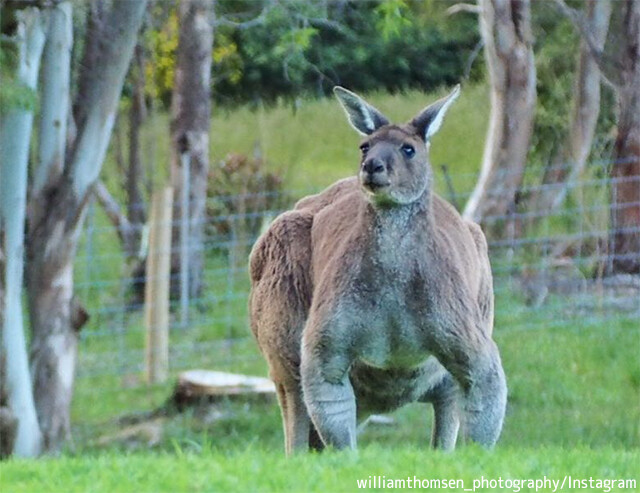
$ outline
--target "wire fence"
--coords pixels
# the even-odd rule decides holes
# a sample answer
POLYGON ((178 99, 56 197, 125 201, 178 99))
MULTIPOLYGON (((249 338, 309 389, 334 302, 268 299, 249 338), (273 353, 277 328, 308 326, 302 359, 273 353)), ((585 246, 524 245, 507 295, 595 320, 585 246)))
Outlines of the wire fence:
MULTIPOLYGON (((611 275, 611 197, 613 184, 622 180, 640 185, 640 177, 610 179, 607 169, 610 163, 594 163, 585 178, 568 184, 567 197, 562 207, 534 209, 528 207, 526 197, 510 213, 486 217, 485 226, 492 231, 489 242, 496 298, 496 334, 512 331, 545 329, 580 330, 600 326, 604 330, 636 324, 640 313, 640 275, 611 275), (610 324, 615 319, 623 324, 610 324)), ((226 201, 244 202, 243 212, 208 216, 204 222, 204 240, 201 246, 187 245, 191 248, 203 248, 203 289, 196 296, 190 295, 187 303, 171 298, 169 366, 174 373, 184 369, 201 368, 241 372, 264 373, 265 367, 250 333, 247 310, 249 286, 247 259, 251 246, 258 236, 279 213, 289 208, 306 192, 269 192, 207 198, 207 207, 226 201)), ((144 280, 139 271, 133 273, 114 230, 98 204, 91 204, 76 262, 76 289, 91 315, 90 323, 81 333, 77 370, 77 392, 85 394, 144 387, 145 351, 145 328, 142 300, 135 290, 144 280)), ((518 193, 530 197, 558 185, 526 185, 518 193)), ((449 190, 449 200, 463 205, 469 194, 449 190)), ((640 235, 640 223, 625 228, 626 233, 640 235)), ((622 254, 639 260, 640 255, 637 251, 622 254)), ((639 203, 626 203, 624 207, 640 207, 639 203)))

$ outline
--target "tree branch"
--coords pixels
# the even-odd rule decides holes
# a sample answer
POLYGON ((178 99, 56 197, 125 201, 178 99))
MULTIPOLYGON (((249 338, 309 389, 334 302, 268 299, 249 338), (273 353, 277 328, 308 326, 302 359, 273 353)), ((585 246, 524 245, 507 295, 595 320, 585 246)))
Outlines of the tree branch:
POLYGON ((228 26, 233 27, 237 29, 242 30, 248 29, 256 26, 264 24, 268 13, 271 11, 274 5, 272 1, 268 3, 256 17, 247 21, 242 21, 240 22, 231 20, 228 18, 223 16, 217 18, 214 22, 214 27, 221 26, 228 26))
POLYGON ((587 45, 590 54, 600 70, 602 80, 616 91, 619 90, 620 84, 616 83, 612 79, 607 73, 609 70, 609 66, 614 65, 613 73, 617 73, 616 63, 609 58, 605 56, 603 50, 599 49, 591 34, 583 15, 578 11, 569 7, 564 0, 554 0, 562 14, 566 16, 571 22, 587 45))
POLYGON ((463 3, 459 3, 450 7, 445 11, 448 16, 454 15, 461 12, 465 12, 477 14, 481 14, 481 6, 474 4, 463 3))
POLYGON ((131 60, 146 6, 146 0, 113 2, 106 18, 100 46, 101 48, 96 64, 89 73, 89 67, 85 67, 85 76, 90 78, 87 93, 80 103, 88 109, 84 118, 77 118, 78 126, 78 137, 65 172, 70 179, 74 194, 81 201, 98 178, 101 169, 116 115, 118 102, 127 70, 131 60))
POLYGON ((301 14, 295 14, 294 17, 299 20, 304 21, 310 25, 314 27, 320 27, 332 30, 337 32, 347 37, 353 37, 349 31, 342 25, 338 22, 334 21, 330 19, 326 19, 318 17, 306 17, 301 14))
POLYGON ((95 196, 113 225, 116 229, 117 233, 124 245, 128 245, 129 241, 133 238, 134 232, 134 228, 126 216, 122 211, 119 204, 117 202, 107 189, 103 182, 99 179, 96 183, 93 189, 95 196))
POLYGON ((4 0, 4 6, 8 8, 18 9, 22 9, 32 7, 36 7, 41 9, 54 7, 58 4, 66 0, 4 0))

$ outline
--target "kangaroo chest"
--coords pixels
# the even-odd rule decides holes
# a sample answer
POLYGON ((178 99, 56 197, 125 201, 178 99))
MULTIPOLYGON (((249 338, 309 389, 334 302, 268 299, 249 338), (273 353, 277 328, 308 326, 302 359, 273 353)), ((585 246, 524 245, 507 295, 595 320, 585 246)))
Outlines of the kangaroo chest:
POLYGON ((369 208, 361 213, 359 227, 351 229, 340 221, 334 224, 336 230, 345 231, 344 235, 335 237, 336 244, 331 246, 321 239, 317 239, 320 253, 315 265, 316 296, 328 293, 338 301, 324 315, 338 322, 333 324, 337 339, 350 341, 357 359, 367 365, 378 368, 412 368, 424 362, 429 356, 431 316, 434 294, 429 290, 428 253, 429 240, 424 212, 407 208, 393 213, 376 215, 369 208))
POLYGON ((422 363, 429 355, 428 346, 434 293, 428 289, 428 280, 422 266, 425 262, 424 251, 420 251, 413 247, 413 242, 404 243, 400 238, 393 248, 379 250, 368 256, 369 251, 365 251, 359 270, 350 284, 351 288, 345 297, 345 316, 351 319, 348 324, 357 332, 358 344, 358 359, 367 364, 379 368, 411 368, 422 363))

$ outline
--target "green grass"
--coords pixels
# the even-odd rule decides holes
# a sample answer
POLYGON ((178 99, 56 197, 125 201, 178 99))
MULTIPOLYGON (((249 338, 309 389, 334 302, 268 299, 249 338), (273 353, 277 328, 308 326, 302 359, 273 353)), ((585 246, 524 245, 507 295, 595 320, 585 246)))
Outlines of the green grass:
MULTIPOLYGON (((279 453, 256 447, 230 453, 214 444, 197 452, 178 449, 171 453, 104 454, 99 456, 71 457, 35 462, 13 461, 3 467, 0 488, 13 493, 30 492, 141 492, 216 491, 254 492, 262 491, 329 492, 358 491, 356 480, 367 480, 371 476, 383 476, 387 479, 425 479, 462 480, 465 488, 474 488, 474 482, 482 479, 523 480, 540 480, 544 477, 561 482, 569 475, 574 479, 634 479, 637 485, 640 452, 609 448, 596 450, 585 448, 569 450, 556 447, 536 448, 504 448, 489 452, 470 447, 450 455, 406 446, 390 448, 381 446, 367 447, 357 454, 340 453, 300 456, 287 460, 279 453)), ((526 484, 519 491, 537 491, 526 484)), ((565 489, 572 491, 567 481, 565 489)), ((493 491, 485 486, 484 491, 493 491)))
MULTIPOLYGON (((267 161, 285 174, 289 188, 295 190, 307 190, 310 185, 324 187, 343 177, 355 174, 359 163, 358 134, 350 127, 342 110, 334 97, 321 100, 303 101, 295 112, 288 105, 279 105, 274 108, 253 110, 246 107, 232 112, 215 115, 211 135, 211 148, 214 161, 222 159, 229 152, 252 153, 257 142, 267 161)), ((472 182, 466 174, 476 172, 480 163, 489 112, 487 86, 466 86, 449 112, 441 130, 433 139, 431 150, 431 160, 436 170, 436 176, 441 180, 440 165, 447 164, 457 191, 468 191, 472 182)), ((402 123, 414 116, 423 108, 448 92, 444 89, 434 94, 426 94, 415 91, 393 95, 382 93, 367 94, 366 98, 394 122, 402 123)))
MULTIPOLYGON (((637 357, 640 335, 636 319, 616 317, 589 324, 567 316, 567 320, 546 329, 539 325, 551 322, 548 316, 537 319, 510 298, 503 296, 497 300, 499 308, 495 331, 509 385, 509 403, 503 433, 497 449, 525 447, 531 449, 546 448, 570 450, 574 448, 640 450, 640 362, 637 357)), ((247 446, 281 452, 283 439, 278 407, 275 401, 221 402, 215 407, 221 417, 211 423, 204 422, 196 411, 183 413, 165 422, 162 439, 152 449, 173 453, 176 446, 187 451, 196 451, 210 443, 221 449, 236 453, 242 452, 247 446)), ((121 388, 115 376, 113 383, 101 380, 98 386, 89 379, 79 380, 74 407, 76 449, 68 452, 74 454, 110 452, 113 448, 127 452, 131 445, 117 442, 108 446, 98 445, 97 438, 116 432, 120 425, 112 418, 128 411, 151 410, 161 405, 171 393, 171 385, 148 387, 121 388)), ((396 423, 391 426, 368 426, 358 439, 362 447, 427 447, 432 413, 426 405, 414 404, 393 413, 396 423)), ((266 375, 266 368, 250 339, 227 359, 221 353, 209 354, 205 367, 242 371, 252 374, 266 375)))
MULTIPOLYGON (((243 106, 235 109, 214 109, 210 135, 211 170, 215 173, 216 165, 230 153, 244 153, 252 156, 258 146, 270 169, 285 175, 286 190, 303 191, 326 187, 338 179, 355 174, 359 161, 359 136, 349 125, 343 111, 335 98, 300 100, 294 112, 293 105, 281 103, 268 107, 243 106)), ((440 165, 447 164, 457 192, 469 192, 481 160, 489 113, 488 85, 480 84, 463 87, 459 98, 449 111, 441 129, 432 140, 431 160, 436 172, 438 190, 445 191, 440 165)), ((143 162, 147 163, 151 182, 156 186, 167 182, 169 175, 169 119, 165 113, 154 113, 143 129, 141 140, 143 162)), ((414 116, 424 107, 447 94, 449 88, 431 94, 415 91, 395 94, 379 93, 365 94, 366 98, 396 123, 403 123, 414 116)), ((111 190, 116 192, 122 189, 112 151, 105 161, 104 179, 111 190)))

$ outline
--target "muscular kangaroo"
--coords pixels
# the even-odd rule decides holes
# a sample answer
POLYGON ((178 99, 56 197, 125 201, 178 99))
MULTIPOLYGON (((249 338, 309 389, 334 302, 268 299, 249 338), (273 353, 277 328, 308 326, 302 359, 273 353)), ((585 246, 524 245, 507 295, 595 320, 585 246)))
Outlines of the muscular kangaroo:
POLYGON ((478 225, 462 219, 455 209, 433 192, 433 178, 428 156, 430 138, 440 127, 445 113, 460 92, 458 87, 448 96, 427 107, 405 125, 393 125, 379 111, 352 92, 336 86, 335 93, 346 112, 351 125, 364 136, 360 146, 362 155, 357 176, 339 181, 321 193, 300 200, 293 210, 280 215, 254 245, 250 258, 251 291, 250 298, 251 327, 270 368, 270 374, 276 385, 284 423, 286 452, 329 446, 340 448, 356 448, 356 418, 366 413, 390 411, 414 400, 434 405, 433 447, 454 449, 461 424, 464 436, 490 448, 499 437, 505 412, 507 388, 498 350, 492 339, 493 315, 492 279, 485 238, 478 225))

